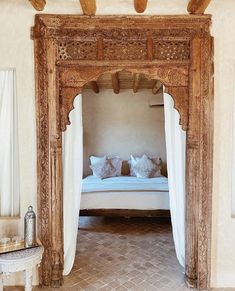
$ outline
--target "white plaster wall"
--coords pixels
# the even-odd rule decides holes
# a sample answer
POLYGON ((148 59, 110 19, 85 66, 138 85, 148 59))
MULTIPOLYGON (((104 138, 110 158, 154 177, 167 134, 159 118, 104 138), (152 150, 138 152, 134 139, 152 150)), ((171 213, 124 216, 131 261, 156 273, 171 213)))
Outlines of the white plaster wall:
MULTIPOLYGON (((128 160, 131 154, 136 155, 141 155, 145 153, 150 156, 161 156, 165 167, 166 159, 165 139, 164 126, 164 107, 149 107, 149 101, 153 95, 150 89, 140 89, 137 93, 133 93, 133 90, 121 90, 119 94, 114 94, 112 89, 100 90, 100 94, 96 94, 90 89, 83 91, 83 132, 84 156, 83 169, 84 177, 91 173, 89 166, 89 155, 95 155, 99 156, 108 155, 120 156, 124 160, 128 160)), ((158 101, 163 96, 156 96, 158 101)))
POLYGON ((215 125, 214 140, 214 171, 213 194, 213 212, 212 255, 212 286, 235 287, 235 220, 231 215, 232 173, 232 127, 233 107, 234 94, 233 92, 234 84, 235 44, 235 35, 233 32, 235 28, 235 3, 233 0, 223 1, 214 0, 208 11, 213 14, 213 22, 212 33, 215 38, 215 99, 214 112, 215 125))
MULTIPOLYGON (((214 174, 213 197, 212 272, 212 287, 235 287, 235 220, 231 218, 231 206, 232 132, 233 75, 233 64, 235 60, 235 0, 213 0, 207 12, 213 14, 213 26, 212 30, 215 37, 215 126, 214 149, 214 174)), ((33 19, 35 12, 27 0, 1 0, 0 5, 0 67, 16 67, 17 75, 17 89, 19 108, 19 132, 21 184, 21 210, 23 214, 30 203, 36 206, 36 162, 35 129, 33 54, 33 44, 30 38, 30 28, 33 24, 33 19)), ((149 0, 149 4, 145 14, 185 14, 188 0, 149 0)), ((114 1, 102 0, 97 0, 97 14, 135 14, 133 6, 133 0, 118 0, 114 1)), ((44 13, 65 13, 82 14, 78 0, 49 0, 44 13)))

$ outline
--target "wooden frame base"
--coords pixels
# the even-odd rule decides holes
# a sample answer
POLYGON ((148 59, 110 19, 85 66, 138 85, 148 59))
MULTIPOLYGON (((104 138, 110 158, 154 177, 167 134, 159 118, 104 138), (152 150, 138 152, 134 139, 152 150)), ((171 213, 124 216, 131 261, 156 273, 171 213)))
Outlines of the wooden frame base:
POLYGON ((82 209, 84 210, 80 210, 80 216, 98 216, 117 217, 159 217, 170 218, 170 211, 168 210, 146 210, 126 209, 82 209))
POLYGON ((73 107, 74 98, 81 93, 83 87, 87 82, 95 81, 104 73, 115 74, 120 71, 124 70, 133 74, 144 74, 150 79, 158 80, 164 84, 165 90, 174 98, 174 105, 180 115, 180 124, 187 134, 186 149, 187 153, 186 162, 186 280, 194 287, 201 289, 210 288, 211 197, 212 192, 213 144, 213 40, 210 34, 211 17, 207 15, 197 16, 117 16, 91 17, 71 15, 51 15, 41 14, 35 16, 35 25, 32 31, 35 49, 37 127, 38 232, 45 249, 40 272, 40 281, 42 285, 57 287, 63 284, 63 198, 62 185, 63 181, 62 168, 62 133, 70 123, 69 114, 73 107))

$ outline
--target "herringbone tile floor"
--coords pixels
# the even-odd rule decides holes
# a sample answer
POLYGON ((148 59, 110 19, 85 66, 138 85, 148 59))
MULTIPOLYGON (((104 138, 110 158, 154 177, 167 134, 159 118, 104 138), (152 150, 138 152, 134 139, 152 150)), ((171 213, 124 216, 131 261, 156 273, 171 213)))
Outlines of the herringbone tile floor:
MULTIPOLYGON (((140 218, 138 219, 81 217, 78 236, 76 257, 73 269, 69 276, 65 277, 64 287, 57 289, 62 291, 78 291, 80 290, 93 291, 131 290, 136 291, 142 290, 153 291, 186 291, 193 290, 185 287, 183 270, 178 263, 175 254, 170 223, 168 219, 140 218)), ((6 288, 7 291, 23 290, 15 287, 13 288, 6 288)), ((43 290, 51 291, 56 289, 44 288, 43 290)), ((43 289, 37 288, 33 288, 34 291, 40 291, 43 289)))
POLYGON ((184 290, 183 270, 179 265, 176 259, 172 238, 171 226, 168 220, 164 219, 144 218, 135 219, 109 218, 80 218, 80 227, 77 245, 77 254, 75 262, 73 275, 65 280, 65 286, 67 286, 72 290, 84 289, 87 290, 150 290, 184 290))

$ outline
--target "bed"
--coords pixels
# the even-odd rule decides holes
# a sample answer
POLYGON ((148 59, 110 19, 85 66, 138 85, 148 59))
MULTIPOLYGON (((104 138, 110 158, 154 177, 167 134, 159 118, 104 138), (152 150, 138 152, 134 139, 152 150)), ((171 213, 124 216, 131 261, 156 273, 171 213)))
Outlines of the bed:
POLYGON ((91 175, 83 179, 82 187, 81 206, 81 214, 84 215, 89 214, 100 215, 111 214, 115 215, 119 214, 122 216, 132 216, 138 214, 138 216, 169 216, 169 198, 168 179, 164 176, 152 178, 140 178, 129 176, 110 177, 102 180, 91 175))

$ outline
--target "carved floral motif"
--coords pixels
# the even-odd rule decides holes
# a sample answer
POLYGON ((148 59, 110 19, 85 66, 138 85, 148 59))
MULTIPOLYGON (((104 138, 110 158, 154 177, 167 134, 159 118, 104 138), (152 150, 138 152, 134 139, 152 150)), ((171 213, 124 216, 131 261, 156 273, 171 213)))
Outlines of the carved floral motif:
POLYGON ((190 45, 189 41, 158 41, 154 42, 154 59, 161 60, 189 60, 190 54, 190 45))
POLYGON ((58 59, 63 60, 71 59, 74 60, 96 60, 97 56, 97 45, 95 42, 85 41, 71 41, 67 42, 60 42, 58 46, 58 59))

